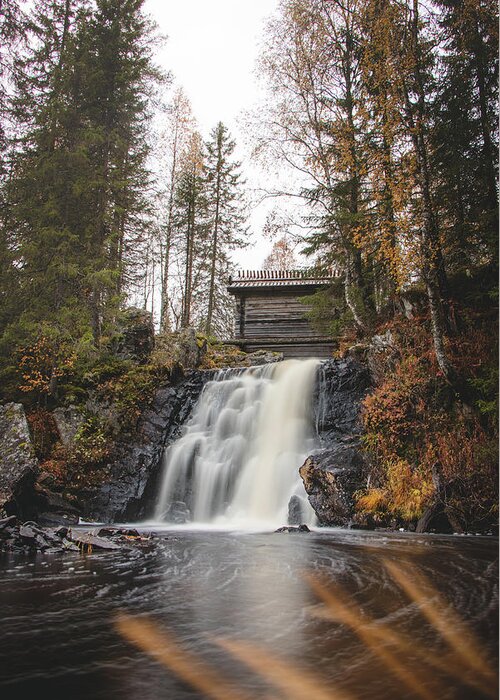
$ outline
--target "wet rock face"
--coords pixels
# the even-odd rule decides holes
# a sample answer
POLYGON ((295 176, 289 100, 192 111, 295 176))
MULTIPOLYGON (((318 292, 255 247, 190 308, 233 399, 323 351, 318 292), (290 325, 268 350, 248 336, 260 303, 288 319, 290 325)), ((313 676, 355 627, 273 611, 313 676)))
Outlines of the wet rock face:
POLYGON ((352 358, 337 360, 330 360, 323 363, 319 369, 319 376, 313 399, 316 427, 322 446, 328 447, 334 442, 347 436, 351 437, 360 433, 362 427, 360 417, 361 402, 369 391, 372 385, 370 374, 367 366, 352 358))
POLYGON ((359 436, 362 428, 360 414, 362 401, 372 387, 369 367, 353 358, 330 360, 323 363, 319 370, 319 378, 314 396, 314 411, 316 426, 321 446, 317 452, 307 458, 300 471, 308 497, 321 525, 330 526, 349 526, 354 513, 353 493, 365 485, 366 477, 365 471, 366 467, 360 443, 359 436))
POLYGON ((83 506, 82 517, 103 522, 126 522, 150 516, 154 509, 161 469, 161 458, 164 450, 179 434, 182 426, 188 418, 205 383, 214 375, 210 372, 193 371, 176 386, 168 385, 159 388, 151 405, 143 414, 136 436, 124 436, 123 443, 118 446, 116 455, 110 467, 110 479, 98 488, 81 494, 83 506))
POLYGON ((24 501, 24 494, 34 482, 38 472, 38 463, 33 450, 29 429, 24 410, 21 404, 10 403, 0 407, 0 511, 5 511, 8 515, 13 514, 23 513, 27 505, 24 501))

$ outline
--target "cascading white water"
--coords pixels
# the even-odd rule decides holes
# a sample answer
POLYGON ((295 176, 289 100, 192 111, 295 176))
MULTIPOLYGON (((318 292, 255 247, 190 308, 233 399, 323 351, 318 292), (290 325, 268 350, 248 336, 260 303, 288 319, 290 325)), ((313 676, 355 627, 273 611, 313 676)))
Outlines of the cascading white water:
POLYGON ((164 455, 163 480, 154 520, 169 522, 178 520, 179 504, 187 504, 192 523, 212 523, 240 528, 273 527, 287 523, 289 500, 295 495, 294 508, 300 508, 300 522, 314 524, 315 516, 306 496, 298 471, 305 458, 315 447, 315 435, 311 418, 311 397, 318 360, 292 360, 241 371, 227 370, 220 372, 214 380, 207 383, 181 438, 171 445, 164 455))

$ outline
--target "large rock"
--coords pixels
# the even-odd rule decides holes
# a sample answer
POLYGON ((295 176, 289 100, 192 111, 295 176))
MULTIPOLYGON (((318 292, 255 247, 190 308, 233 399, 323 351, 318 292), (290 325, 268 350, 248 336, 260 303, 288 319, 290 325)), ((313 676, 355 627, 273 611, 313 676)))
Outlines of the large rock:
POLYGON ((362 429, 360 414, 362 401, 369 391, 372 385, 370 373, 366 365, 351 358, 330 360, 323 362, 320 367, 318 380, 313 399, 313 408, 316 427, 322 446, 331 448, 339 439, 359 434, 362 429))
POLYGON ((78 430, 81 427, 85 420, 84 416, 79 408, 73 405, 66 407, 60 407, 55 409, 52 414, 62 443, 66 447, 71 446, 78 430))
POLYGON ((299 471, 301 477, 310 502, 316 513, 321 525, 330 526, 350 526, 354 511, 354 493, 363 486, 364 478, 364 460, 358 442, 339 443, 330 449, 322 451, 307 458, 299 471))
POLYGON ((79 521, 79 515, 80 509, 76 503, 70 502, 61 494, 49 488, 50 481, 46 478, 46 473, 42 473, 34 486, 35 496, 34 502, 36 506, 37 520, 40 525, 48 527, 53 527, 59 525, 76 525, 79 521))
POLYGON ((347 351, 347 358, 357 361, 365 365, 368 369, 372 383, 375 385, 379 385, 383 382, 388 370, 394 368, 399 358, 400 354, 390 330, 388 330, 383 334, 373 336, 369 343, 360 343, 353 346, 347 351))
POLYGON ((176 387, 169 384, 159 388, 152 403, 142 416, 136 434, 118 445, 113 463, 109 465, 109 478, 106 483, 95 489, 89 489, 81 494, 80 498, 84 505, 82 514, 85 519, 109 522, 126 522, 152 515, 159 486, 162 457, 165 447, 178 436, 183 425, 188 418, 204 385, 214 374, 210 371, 194 371, 176 387))
POLYGON ((113 350, 117 357, 138 362, 145 362, 148 358, 154 348, 154 328, 152 314, 144 309, 140 309, 132 307, 125 310, 122 315, 120 322, 117 336, 114 342, 113 350))
POLYGON ((38 464, 31 441, 29 429, 22 404, 9 403, 0 407, 0 509, 9 514, 22 514, 28 506, 30 492, 38 472, 38 464))
POLYGON ((318 517, 320 524, 346 526, 350 524, 354 513, 354 492, 363 487, 365 479, 365 462, 359 439, 362 430, 361 419, 361 409, 362 401, 372 386, 370 373, 367 365, 352 357, 344 359, 336 359, 323 362, 319 370, 319 378, 313 399, 313 408, 316 427, 322 449, 307 458, 300 471, 309 500, 318 517))
POLYGON ((188 327, 181 330, 176 337, 174 348, 174 358, 183 368, 192 369, 199 367, 207 348, 207 342, 205 338, 198 338, 194 327, 188 327))

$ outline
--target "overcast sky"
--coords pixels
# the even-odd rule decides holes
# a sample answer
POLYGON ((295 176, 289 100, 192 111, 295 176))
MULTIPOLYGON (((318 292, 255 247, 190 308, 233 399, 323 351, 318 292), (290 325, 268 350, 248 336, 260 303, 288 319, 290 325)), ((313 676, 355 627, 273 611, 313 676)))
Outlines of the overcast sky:
MULTIPOLYGON (((145 9, 156 20, 160 31, 167 39, 163 48, 157 57, 157 62, 172 73, 176 84, 182 86, 190 100, 202 134, 205 138, 218 121, 222 121, 229 129, 238 144, 238 157, 244 161, 243 138, 237 119, 243 110, 252 108, 259 99, 258 82, 254 72, 259 50, 259 44, 266 19, 275 9, 279 0, 146 0, 145 9)), ((255 241, 251 248, 235 256, 236 263, 244 268, 260 267, 272 244, 262 240, 258 234, 270 205, 263 205, 253 212, 250 222, 256 236, 255 241)), ((247 177, 254 180, 257 171, 247 165, 247 177)))

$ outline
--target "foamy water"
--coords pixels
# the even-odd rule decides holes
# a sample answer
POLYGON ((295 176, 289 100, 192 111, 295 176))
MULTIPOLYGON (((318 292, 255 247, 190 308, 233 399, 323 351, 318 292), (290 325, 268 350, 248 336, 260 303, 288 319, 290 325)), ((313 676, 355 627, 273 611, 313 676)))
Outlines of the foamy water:
POLYGON ((311 398, 318 360, 312 359, 303 361, 293 360, 246 370, 225 370, 206 385, 181 438, 171 445, 164 456, 163 479, 155 514, 155 521, 168 522, 173 519, 176 504, 186 503, 190 511, 188 519, 192 524, 209 524, 241 529, 257 529, 279 526, 288 522, 288 508, 290 500, 294 495, 301 522, 314 525, 315 515, 308 501, 298 471, 305 458, 316 446, 315 433, 311 417, 311 398))

